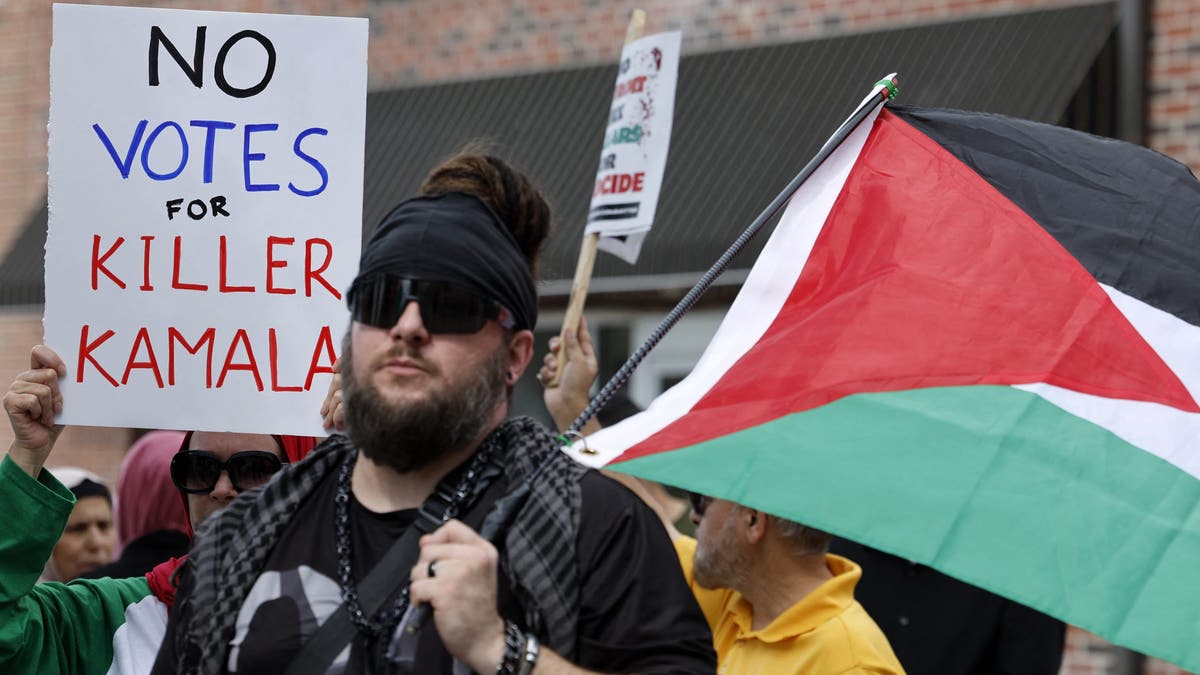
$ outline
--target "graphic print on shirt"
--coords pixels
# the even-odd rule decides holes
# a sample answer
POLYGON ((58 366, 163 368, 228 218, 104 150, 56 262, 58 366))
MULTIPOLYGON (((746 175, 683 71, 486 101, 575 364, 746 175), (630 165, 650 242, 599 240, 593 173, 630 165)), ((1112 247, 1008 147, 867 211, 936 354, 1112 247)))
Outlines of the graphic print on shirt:
MULTIPOLYGON (((269 664, 277 668, 284 663, 288 663, 303 644, 340 605, 341 601, 339 586, 334 580, 306 565, 295 569, 266 572, 256 581, 238 615, 235 636, 232 642, 227 665, 229 673, 252 673, 265 672, 263 668, 269 664), (241 649, 249 633, 254 633, 256 642, 252 659, 241 659, 242 654, 251 655, 241 649), (261 640, 270 635, 274 644, 264 644, 261 640)), ((351 649, 349 643, 341 652, 327 671, 327 675, 339 675, 346 671, 351 649)))

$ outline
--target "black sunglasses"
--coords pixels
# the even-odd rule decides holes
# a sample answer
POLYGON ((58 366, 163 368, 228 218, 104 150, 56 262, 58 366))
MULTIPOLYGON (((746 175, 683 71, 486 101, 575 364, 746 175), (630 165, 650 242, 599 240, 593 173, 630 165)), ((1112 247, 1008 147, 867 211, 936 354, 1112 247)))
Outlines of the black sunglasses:
POLYGON ((472 334, 482 329, 488 320, 497 320, 506 330, 515 327, 515 321, 511 313, 497 301, 480 297, 470 291, 445 282, 417 280, 388 274, 379 274, 355 282, 348 296, 353 321, 387 330, 394 326, 410 302, 417 301, 422 322, 428 332, 436 334, 472 334))
POLYGON ((689 491, 688 493, 693 512, 698 517, 702 517, 709 506, 714 501, 712 497, 689 491))
POLYGON ((171 478, 178 489, 185 493, 196 494, 209 493, 215 488, 222 471, 227 471, 233 487, 239 491, 263 485, 281 468, 282 462, 274 453, 263 451, 244 451, 235 453, 223 463, 212 452, 200 450, 184 450, 174 455, 170 468, 171 478))

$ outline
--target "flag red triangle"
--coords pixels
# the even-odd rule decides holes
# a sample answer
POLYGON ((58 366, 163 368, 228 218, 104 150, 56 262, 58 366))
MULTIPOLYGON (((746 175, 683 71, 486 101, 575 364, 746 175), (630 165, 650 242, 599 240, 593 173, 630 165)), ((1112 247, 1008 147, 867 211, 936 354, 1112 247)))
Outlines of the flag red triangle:
MULTIPOLYGON (((1097 396, 1154 402, 1197 413, 1200 408, 1176 375, 1140 335, 1086 269, 1039 224, 941 146, 884 109, 827 220, 784 307, 758 343, 740 359, 692 409, 684 423, 671 424, 654 437, 653 447, 682 447, 858 393, 979 384, 1003 385, 1045 383, 1097 396)), ((630 459, 648 451, 645 443, 630 449, 621 459, 630 459)))

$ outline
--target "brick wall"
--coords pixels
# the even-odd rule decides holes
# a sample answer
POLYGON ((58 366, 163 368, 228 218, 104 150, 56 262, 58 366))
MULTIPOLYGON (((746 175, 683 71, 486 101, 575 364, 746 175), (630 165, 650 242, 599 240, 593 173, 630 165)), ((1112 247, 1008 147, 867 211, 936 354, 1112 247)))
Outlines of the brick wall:
MULTIPOLYGON (((261 12, 365 16, 371 19, 369 66, 371 86, 377 88, 443 80, 481 77, 613 61, 632 8, 639 4, 650 13, 649 31, 683 29, 686 54, 741 45, 791 40, 1075 3, 1071 0, 662 0, 637 3, 624 0, 198 0, 191 2, 122 2, 118 4, 261 12)), ((0 0, 0 258, 44 195, 51 4, 49 0, 0 0)), ((1151 0, 1148 88, 1149 145, 1200 170, 1200 112, 1192 94, 1200 85, 1200 3, 1195 0, 1151 0)), ((130 438, 128 431, 83 428, 67 430, 56 450, 55 463, 80 463, 111 479, 130 438)), ((27 367, 28 349, 41 338, 40 309, 0 309, 0 385, 27 367)), ((1111 673, 1112 657, 1104 642, 1081 631, 1071 631, 1064 675, 1111 673)), ((1146 674, 1177 675, 1180 670, 1152 661, 1147 664, 1146 674)), ((0 447, 7 447, 12 433, 0 422, 0 447)))
POLYGON ((1196 102, 1195 91, 1200 85, 1200 4, 1192 0, 1158 0, 1152 3, 1150 23, 1152 30, 1148 62, 1150 95, 1148 116, 1149 124, 1149 145, 1191 166, 1194 172, 1200 169, 1200 104, 1196 102))
POLYGON ((31 211, 35 211, 46 190, 46 127, 49 99, 48 79, 50 20, 49 4, 43 0, 9 0, 0 5, 0 251, 6 251, 31 211))

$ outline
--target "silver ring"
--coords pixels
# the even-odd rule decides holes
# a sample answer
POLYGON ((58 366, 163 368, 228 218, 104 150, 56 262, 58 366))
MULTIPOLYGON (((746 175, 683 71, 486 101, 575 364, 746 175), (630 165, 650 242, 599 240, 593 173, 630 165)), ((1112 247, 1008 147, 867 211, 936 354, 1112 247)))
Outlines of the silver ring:
POLYGON ((437 563, 437 560, 433 560, 428 563, 427 569, 427 575, 430 579, 436 577, 436 571, 435 567, 437 563))

